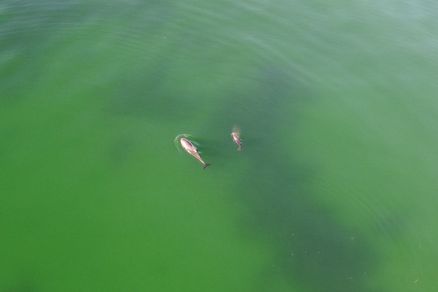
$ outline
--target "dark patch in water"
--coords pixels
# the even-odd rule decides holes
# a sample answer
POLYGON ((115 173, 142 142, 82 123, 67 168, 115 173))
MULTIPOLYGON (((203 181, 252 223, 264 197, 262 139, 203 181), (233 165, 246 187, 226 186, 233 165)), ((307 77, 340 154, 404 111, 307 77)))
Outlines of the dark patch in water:
POLYGON ((110 112, 122 115, 129 115, 148 119, 154 121, 161 121, 165 122, 185 119, 190 118, 191 104, 184 98, 172 91, 171 87, 166 85, 172 82, 170 75, 172 61, 165 56, 172 56, 178 52, 165 50, 161 56, 156 56, 155 64, 144 65, 136 70, 131 68, 129 75, 119 80, 116 85, 116 89, 110 102, 110 112), (151 71, 145 71, 144 68, 151 68, 151 71))
POLYGON ((260 69, 256 87, 246 93, 239 93, 239 99, 231 98, 223 109, 216 116, 216 120, 212 121, 214 129, 224 128, 229 130, 234 122, 241 126, 244 139, 248 137, 248 144, 243 154, 249 162, 248 167, 237 191, 240 201, 249 211, 242 219, 242 232, 272 245, 275 251, 275 262, 264 270, 256 289, 263 291, 271 291, 279 277, 284 279, 286 283, 307 287, 312 291, 342 292, 361 291, 369 291, 367 274, 375 264, 372 247, 360 235, 360 231, 352 230, 340 221, 331 210, 321 205, 312 193, 311 187, 314 170, 302 165, 292 163, 284 158, 276 138, 278 132, 276 128, 283 114, 298 115, 300 106, 309 100, 308 93, 285 72, 273 67, 260 69), (292 104, 297 111, 290 113, 285 112, 285 107, 292 104), (257 141, 251 141, 249 137, 256 137, 257 141))
POLYGON ((122 114, 155 116, 155 114, 160 113, 164 107, 163 104, 169 96, 165 93, 165 89, 162 83, 166 78, 164 66, 163 64, 153 72, 144 73, 139 71, 118 81, 120 90, 117 90, 113 98, 111 106, 111 110, 116 113, 122 114))

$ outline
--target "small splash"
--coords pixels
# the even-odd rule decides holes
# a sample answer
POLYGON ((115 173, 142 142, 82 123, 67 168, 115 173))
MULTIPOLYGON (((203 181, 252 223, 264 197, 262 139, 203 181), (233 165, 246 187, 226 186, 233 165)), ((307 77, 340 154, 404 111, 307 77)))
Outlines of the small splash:
POLYGON ((232 132, 236 133, 240 136, 241 131, 239 126, 235 125, 232 127, 232 132))
POLYGON ((174 144, 176 148, 179 151, 177 152, 182 152, 182 148, 180 142, 181 138, 188 138, 191 136, 188 134, 181 134, 177 135, 174 139, 174 144))
POLYGON ((182 147, 180 143, 181 138, 185 138, 187 139, 196 146, 199 147, 200 144, 195 140, 194 140, 192 135, 188 134, 178 134, 174 139, 174 144, 178 151, 181 152, 183 151, 182 147))

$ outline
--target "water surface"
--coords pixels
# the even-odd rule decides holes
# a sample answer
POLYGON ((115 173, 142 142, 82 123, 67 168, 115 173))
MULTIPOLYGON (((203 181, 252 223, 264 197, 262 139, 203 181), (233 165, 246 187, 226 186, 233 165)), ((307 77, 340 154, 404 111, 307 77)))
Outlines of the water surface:
POLYGON ((348 291, 436 291, 435 264, 438 260, 437 239, 437 139, 438 5, 432 1, 258 1, 159 1, 3 0, 0 4, 0 167, 1 291, 348 291), (202 155, 213 165, 204 171, 195 160, 174 148, 173 137, 185 132, 201 144, 202 155), (231 140, 230 129, 237 124, 241 128, 245 146, 240 154, 231 140))

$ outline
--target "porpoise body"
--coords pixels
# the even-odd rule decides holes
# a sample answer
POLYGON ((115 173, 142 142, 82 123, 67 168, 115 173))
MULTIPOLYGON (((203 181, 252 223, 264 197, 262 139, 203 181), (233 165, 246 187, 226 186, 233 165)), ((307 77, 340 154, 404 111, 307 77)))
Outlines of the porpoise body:
POLYGON ((234 143, 236 143, 238 147, 237 150, 240 151, 242 150, 242 142, 241 140, 239 131, 235 130, 237 131, 233 131, 231 134, 232 140, 233 138, 234 143))
POLYGON ((189 154, 195 158, 202 164, 204 169, 210 165, 210 164, 205 162, 200 155, 198 150, 196 146, 188 139, 183 137, 184 138, 180 138, 180 143, 184 150, 189 154))

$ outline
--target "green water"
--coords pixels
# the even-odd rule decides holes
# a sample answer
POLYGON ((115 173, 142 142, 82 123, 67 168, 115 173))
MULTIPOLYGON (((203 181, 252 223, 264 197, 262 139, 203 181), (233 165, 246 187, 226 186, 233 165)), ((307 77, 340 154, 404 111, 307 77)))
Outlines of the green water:
POLYGON ((438 126, 438 2, 425 0, 279 1, 251 0, 247 1, 69 0, 2 0, 0 8, 0 291, 231 291, 296 292, 438 291, 436 275, 438 228, 437 218, 438 126), (203 171, 199 163, 176 148, 173 139, 180 133, 191 134, 212 166, 203 171), (239 125, 246 145, 240 154, 231 140, 230 129, 239 125))

